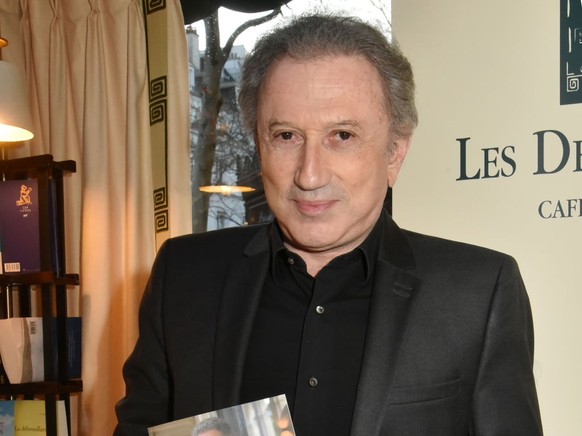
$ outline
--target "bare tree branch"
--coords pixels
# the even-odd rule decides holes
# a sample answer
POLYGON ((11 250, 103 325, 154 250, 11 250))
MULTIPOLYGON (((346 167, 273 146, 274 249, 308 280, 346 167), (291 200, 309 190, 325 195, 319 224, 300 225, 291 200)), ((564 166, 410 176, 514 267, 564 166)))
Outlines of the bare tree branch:
POLYGON ((370 0, 371 5, 375 8, 381 13, 384 18, 385 22, 385 24, 387 24, 389 31, 392 28, 391 23, 390 17, 386 11, 386 7, 385 0, 370 0))
POLYGON ((241 33, 242 34, 246 30, 269 21, 275 18, 281 11, 280 7, 273 10, 272 12, 265 16, 254 19, 249 20, 244 23, 237 28, 231 35, 222 50, 224 56, 227 58, 233 46, 235 41, 241 33))

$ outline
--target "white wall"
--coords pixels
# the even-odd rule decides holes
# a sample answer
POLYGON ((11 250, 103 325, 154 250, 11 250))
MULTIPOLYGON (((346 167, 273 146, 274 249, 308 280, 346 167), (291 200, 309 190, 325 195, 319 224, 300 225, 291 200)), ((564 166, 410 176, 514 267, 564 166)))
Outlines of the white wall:
MULTIPOLYGON (((509 253, 518 260, 531 299, 536 332, 535 372, 545 433, 551 436, 573 436, 581 434, 582 414, 582 171, 576 171, 582 163, 582 150, 576 151, 576 141, 582 141, 582 103, 561 106, 559 82, 560 66, 560 1, 502 0, 479 1, 461 0, 392 0, 393 35, 412 62, 417 82, 417 99, 420 121, 411 149, 394 193, 394 214, 397 222, 405 228, 487 246, 509 253), (536 131, 558 130, 568 139, 570 154, 564 169, 554 174, 536 174, 539 158, 536 131), (475 176, 480 169, 480 179, 461 180, 460 139, 467 137, 466 176, 475 176), (549 200, 542 209, 545 216, 560 203, 564 209, 563 218, 544 219, 538 212, 540 204, 549 200), (495 150, 484 152, 487 148, 498 148, 500 153, 505 147, 506 160, 499 153, 496 163, 487 164, 489 177, 485 178, 484 154, 493 162, 495 150)), ((562 156, 562 146, 555 134, 546 134, 544 166, 548 170, 556 168, 562 156)))

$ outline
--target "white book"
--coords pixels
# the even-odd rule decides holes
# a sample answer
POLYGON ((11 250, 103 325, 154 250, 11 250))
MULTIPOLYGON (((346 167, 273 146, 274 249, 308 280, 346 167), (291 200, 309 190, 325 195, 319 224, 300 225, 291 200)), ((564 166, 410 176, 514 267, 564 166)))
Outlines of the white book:
POLYGON ((42 318, 38 317, 19 317, 19 318, 0 319, 0 353, 2 361, 7 377, 12 384, 40 381, 44 381, 44 362, 42 318))

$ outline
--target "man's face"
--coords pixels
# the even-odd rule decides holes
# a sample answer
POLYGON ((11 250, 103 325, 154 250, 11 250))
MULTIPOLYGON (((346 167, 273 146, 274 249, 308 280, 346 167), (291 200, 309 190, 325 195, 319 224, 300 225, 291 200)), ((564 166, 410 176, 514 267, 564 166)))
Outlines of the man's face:
POLYGON ((358 56, 338 56, 300 62, 285 57, 271 68, 260 94, 257 118, 257 134, 264 186, 268 203, 280 225, 289 248, 298 252, 341 254, 350 251, 361 243, 371 230, 379 216, 388 185, 394 183, 408 147, 409 139, 390 139, 390 119, 383 106, 383 94, 378 74, 368 61, 358 56), (386 152, 391 142, 396 150, 392 153, 386 152))

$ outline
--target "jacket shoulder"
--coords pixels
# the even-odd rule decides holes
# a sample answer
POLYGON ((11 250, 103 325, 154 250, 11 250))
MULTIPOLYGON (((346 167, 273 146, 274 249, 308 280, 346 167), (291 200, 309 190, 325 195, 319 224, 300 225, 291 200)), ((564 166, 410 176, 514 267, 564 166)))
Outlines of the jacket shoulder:
POLYGON ((251 254, 255 251, 262 251, 268 247, 268 224, 256 225, 241 227, 223 229, 201 233, 191 234, 171 238, 164 242, 159 251, 159 255, 168 256, 173 258, 180 257, 192 259, 211 259, 216 262, 219 259, 227 260, 234 257, 238 257, 245 253, 251 254))
POLYGON ((469 266, 476 267, 478 266, 483 267, 489 266, 494 268, 498 268, 504 264, 510 264, 514 265, 517 263, 513 257, 505 253, 489 248, 472 244, 419 233, 407 230, 402 230, 409 243, 415 258, 417 265, 436 264, 453 264, 460 268, 469 266))

